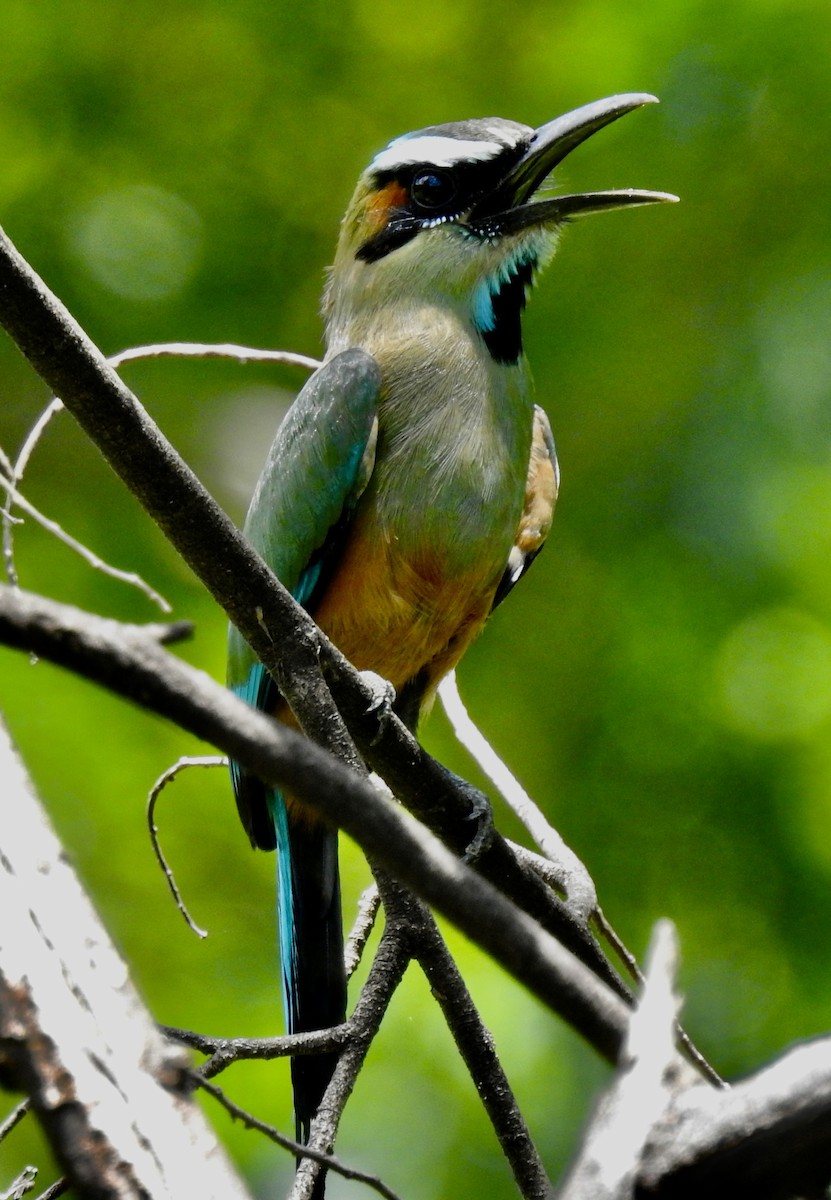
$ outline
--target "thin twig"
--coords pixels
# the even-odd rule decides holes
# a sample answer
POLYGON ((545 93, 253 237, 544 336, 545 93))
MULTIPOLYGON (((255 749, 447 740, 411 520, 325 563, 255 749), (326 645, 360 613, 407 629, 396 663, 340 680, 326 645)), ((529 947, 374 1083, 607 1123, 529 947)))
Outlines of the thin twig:
POLYGON ((0 1200, 22 1200, 34 1188, 39 1170, 34 1166, 28 1164, 12 1182, 9 1189, 2 1194, 0 1200))
MULTIPOLYGON (((636 959, 606 918, 599 905, 593 917, 593 922, 633 978, 643 987, 645 980, 636 959)), ((677 1042, 688 1061, 695 1066, 704 1078, 716 1087, 722 1088, 726 1086, 725 1081, 694 1043, 679 1021, 675 1028, 677 1042)))
POLYGON ((70 1189, 70 1182, 65 1176, 56 1181, 39 1196, 35 1200, 56 1200, 67 1193, 70 1189))
POLYGON ((253 362, 282 364, 314 370, 321 365, 320 361, 294 352, 253 348, 230 343, 208 344, 184 342, 154 344, 130 348, 109 357, 107 361, 117 369, 125 363, 163 357, 229 358, 244 364, 253 362))
POLYGON ((12 503, 36 521, 63 544, 81 556, 90 566, 108 576, 138 589, 165 613, 172 612, 170 604, 135 572, 126 572, 107 563, 93 551, 65 531, 57 522, 47 517, 31 504, 18 490, 9 478, 0 473, 0 485, 7 493, 7 504, 12 503))
POLYGON ((344 957, 347 979, 351 978, 360 963, 365 948, 373 929, 380 906, 380 895, 376 884, 371 884, 362 894, 359 900, 356 918, 344 948, 344 957))
POLYGON ((63 401, 54 396, 46 406, 28 433, 19 451, 14 464, 15 481, 20 482, 27 467, 31 456, 46 428, 54 416, 64 409, 63 401))
POLYGON ((593 922, 598 931, 611 947, 629 974, 638 985, 643 985, 644 977, 635 957, 625 945, 606 917, 599 905, 593 916, 593 922))
MULTIPOLYGON (((309 1144, 319 1151, 333 1145, 341 1117, 361 1070, 370 1047, 379 1030, 393 995, 400 984, 411 958, 410 946, 400 930, 386 925, 367 977, 348 1022, 350 1037, 340 1056, 311 1127, 309 1144)), ((288 1200, 312 1200, 320 1172, 313 1162, 302 1162, 298 1168, 288 1200)))
POLYGON ((596 889, 587 868, 547 820, 541 810, 527 793, 472 720, 461 698, 453 670, 440 684, 438 694, 456 736, 499 791, 509 806, 524 825, 544 854, 556 867, 561 877, 561 887, 565 890, 570 906, 578 912, 587 924, 597 905, 596 889))
POLYGON ((155 811, 157 802, 164 788, 175 779, 182 770, 194 767, 204 767, 228 766, 228 759, 221 756, 183 756, 163 773, 155 782, 148 796, 146 815, 152 846, 159 864, 164 874, 177 907, 190 928, 199 938, 208 937, 208 932, 197 925, 192 918, 182 897, 173 873, 162 851, 155 821, 155 811))
POLYGON ((334 1156, 321 1153, 282 1134, 274 1127, 260 1120, 230 1100, 219 1087, 194 1073, 194 1082, 220 1103, 231 1116, 248 1127, 262 1133, 279 1146, 290 1151, 294 1156, 311 1160, 347 1179, 364 1183, 388 1200, 399 1200, 398 1195, 376 1176, 347 1166, 334 1156))
MULTIPOLYGON (((491 1123, 521 1195, 527 1200, 545 1200, 552 1195, 552 1186, 495 1050, 492 1036, 482 1021, 465 982, 430 913, 421 903, 410 897, 407 919, 412 922, 414 913, 417 926, 413 952, 429 983, 491 1123)), ((385 911, 389 914, 389 903, 385 895, 385 911)))
MULTIPOLYGON (((53 398, 43 411, 29 432, 13 464, 3 456, 3 469, 15 487, 20 483, 31 455, 39 441, 42 434, 52 417, 64 407, 61 399, 53 398)), ((18 578, 14 561, 13 532, 12 527, 16 522, 11 513, 13 499, 8 493, 0 513, 3 529, 3 554, 8 580, 13 585, 17 585, 18 578)))
MULTIPOLYGON (((260 349, 230 343, 208 344, 185 342, 175 342, 133 347, 108 357, 107 361, 117 369, 126 363, 166 357, 228 358, 244 364, 254 362, 282 364, 315 371, 321 364, 319 360, 289 351, 260 349)), ((53 417, 65 408, 61 398, 53 397, 30 430, 13 464, 4 454, 0 460, 0 466, 5 472, 12 489, 18 488, 31 457, 46 427, 53 417)), ((19 503, 7 485, 7 497, 0 511, 2 523, 2 551, 8 581, 15 586, 19 582, 14 560, 12 504, 19 503)), ((135 577, 110 567, 95 556, 97 561, 90 563, 97 569, 140 588, 166 612, 171 610, 158 595, 135 577)), ((50 530, 70 547, 77 550, 78 544, 56 526, 50 530)), ((39 520, 35 513, 29 514, 39 520)))
MULTIPOLYGON (((581 916, 600 931, 634 980, 642 985, 643 977, 636 960, 606 918, 599 906, 593 881, 585 867, 548 822, 541 810, 524 790, 472 720, 459 694, 455 672, 451 672, 437 689, 445 711, 457 737, 499 790, 509 805, 544 852, 544 860, 517 845, 512 844, 515 853, 552 886, 565 887, 570 905, 576 906, 581 916), (546 870, 545 863, 551 863, 551 870, 546 870)), ((714 1085, 723 1086, 723 1080, 678 1023, 677 1037, 687 1059, 714 1085)))
MULTIPOLYGON (((0 509, 0 519, 2 523, 2 553, 7 580, 11 586, 17 586, 19 581, 16 571, 14 560, 12 526, 22 523, 22 519, 13 517, 10 511, 11 500, 8 495, 0 509)), ((10 459, 0 445, 0 471, 10 479, 15 479, 14 467, 10 459)))
POLYGON ((30 1110, 30 1099, 27 1097, 18 1104, 0 1126, 0 1142, 2 1142, 23 1119, 30 1110))
POLYGON ((250 1061, 270 1061, 287 1057, 307 1056, 341 1051, 354 1035, 346 1022, 325 1030, 263 1038, 237 1038, 215 1037, 198 1032, 160 1025, 159 1030, 168 1038, 209 1056, 197 1069, 202 1078, 213 1078, 237 1062, 250 1061))
MULTIPOLYGON (((335 698, 364 757, 391 788, 396 796, 458 856, 465 856, 473 834, 471 816, 481 813, 488 797, 429 756, 409 730, 392 714, 384 717, 380 732, 377 714, 371 710, 371 696, 358 698, 360 689, 346 683, 346 666, 338 663, 338 671, 328 669, 327 660, 334 669, 338 652, 329 646, 323 664, 335 698)), ((525 864, 521 864, 502 836, 494 829, 488 844, 474 863, 475 869, 567 947, 630 1004, 631 993, 606 958, 583 917, 560 899, 556 891, 564 889, 561 878, 554 889, 525 864)))
MULTIPOLYGON (((271 1046, 263 1046, 261 1053, 255 1045, 252 1052, 246 1052, 244 1039, 221 1046, 199 1069, 200 1076, 207 1079, 214 1078, 236 1062, 259 1060, 272 1060, 289 1057, 294 1058, 341 1051, 353 1036, 347 1022, 327 1029, 304 1034, 286 1035, 271 1040, 271 1046)), ((255 1038, 249 1041, 249 1047, 255 1038)))

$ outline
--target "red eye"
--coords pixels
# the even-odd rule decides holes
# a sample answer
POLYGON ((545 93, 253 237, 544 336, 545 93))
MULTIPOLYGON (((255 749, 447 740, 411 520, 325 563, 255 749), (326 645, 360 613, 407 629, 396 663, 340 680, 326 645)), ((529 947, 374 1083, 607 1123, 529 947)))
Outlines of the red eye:
POLYGON ((452 175, 446 172, 428 170, 417 173, 414 177, 410 189, 410 195, 412 200, 417 206, 431 210, 446 207, 450 204, 456 194, 456 185, 452 175))

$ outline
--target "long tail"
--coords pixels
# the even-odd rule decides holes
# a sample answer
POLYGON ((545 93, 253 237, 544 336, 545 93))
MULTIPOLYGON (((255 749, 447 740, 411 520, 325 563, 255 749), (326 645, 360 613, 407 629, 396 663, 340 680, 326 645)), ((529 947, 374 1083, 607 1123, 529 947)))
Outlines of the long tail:
MULTIPOLYGON (((343 1022, 346 1012, 346 988, 338 856, 338 834, 304 812, 294 815, 281 796, 273 793, 271 806, 276 834, 278 861, 278 905, 284 1005, 288 1032, 298 1033, 327 1028, 343 1022)), ((290 1064, 298 1141, 308 1142, 311 1123, 334 1070, 337 1054, 295 1057, 290 1064)))

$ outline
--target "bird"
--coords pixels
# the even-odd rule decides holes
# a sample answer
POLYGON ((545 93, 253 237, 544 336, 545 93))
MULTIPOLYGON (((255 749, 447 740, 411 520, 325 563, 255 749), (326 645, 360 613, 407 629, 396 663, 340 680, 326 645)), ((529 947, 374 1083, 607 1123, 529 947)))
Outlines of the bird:
MULTIPOLYGON (((522 345, 522 314, 531 285, 553 254, 563 225, 584 214, 677 200, 667 193, 629 189, 572 194, 539 193, 554 169, 578 144, 627 113, 656 101, 649 93, 628 93, 589 103, 536 128, 497 117, 434 125, 397 137, 376 154, 360 178, 343 220, 324 292, 325 356, 281 422, 248 511, 243 533, 289 591, 358 670, 381 676, 393 688, 392 710, 414 731, 442 679, 458 662, 492 613, 526 572, 548 535, 560 481, 549 420, 534 400, 522 345)), ((254 847, 277 851, 279 934, 286 1025, 292 1034, 328 1028, 345 1020, 346 1004, 337 833, 296 797, 280 792, 232 763, 232 779, 239 815, 254 847)), ((227 683, 248 703, 284 722, 296 723, 274 682, 237 630, 230 627, 227 683)), ((296 1057, 291 1068, 298 1141, 308 1142, 311 1124, 336 1065, 336 1054, 296 1057)))

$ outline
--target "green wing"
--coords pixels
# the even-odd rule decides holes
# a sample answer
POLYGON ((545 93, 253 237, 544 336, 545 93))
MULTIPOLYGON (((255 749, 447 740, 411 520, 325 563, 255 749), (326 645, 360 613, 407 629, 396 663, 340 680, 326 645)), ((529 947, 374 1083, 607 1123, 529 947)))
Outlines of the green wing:
MULTIPOLYGON (((323 588, 344 540, 354 508, 373 471, 380 372, 374 359, 363 351, 350 348, 323 365, 306 383, 280 426, 257 485, 244 526, 246 537, 303 607, 311 607, 323 588)), ((268 711, 277 703, 277 687, 233 625, 229 631, 228 684, 238 695, 257 708, 268 711)), ((241 819, 253 843, 267 850, 275 847, 274 825, 264 786, 232 764, 232 778, 241 819)))

